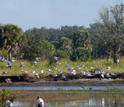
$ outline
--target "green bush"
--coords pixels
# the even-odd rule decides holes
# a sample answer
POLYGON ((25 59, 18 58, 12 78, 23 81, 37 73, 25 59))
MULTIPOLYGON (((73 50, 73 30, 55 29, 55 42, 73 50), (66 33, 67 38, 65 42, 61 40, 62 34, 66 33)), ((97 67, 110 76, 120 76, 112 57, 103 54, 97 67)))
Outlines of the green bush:
POLYGON ((78 61, 76 60, 82 61, 86 61, 91 58, 91 54, 90 54, 89 50, 86 49, 82 47, 77 47, 79 48, 74 49, 72 55, 71 54, 70 59, 73 61, 78 61))
POLYGON ((12 93, 12 91, 8 90, 4 88, 3 88, 0 94, 0 107, 5 107, 5 102, 6 100, 10 100, 11 102, 15 101, 13 100, 18 97, 19 93, 17 91, 16 93, 12 93))

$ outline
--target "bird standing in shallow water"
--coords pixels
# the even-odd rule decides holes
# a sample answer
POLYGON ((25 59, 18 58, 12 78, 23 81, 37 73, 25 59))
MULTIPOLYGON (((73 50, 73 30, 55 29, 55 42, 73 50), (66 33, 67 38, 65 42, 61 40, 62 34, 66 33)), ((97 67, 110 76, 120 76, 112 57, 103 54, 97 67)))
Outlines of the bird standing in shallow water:
POLYGON ((9 107, 13 107, 13 104, 10 100, 6 100, 5 103, 6 106, 9 107))
POLYGON ((38 100, 36 106, 39 107, 44 107, 44 103, 43 99, 38 96, 37 98, 38 100))

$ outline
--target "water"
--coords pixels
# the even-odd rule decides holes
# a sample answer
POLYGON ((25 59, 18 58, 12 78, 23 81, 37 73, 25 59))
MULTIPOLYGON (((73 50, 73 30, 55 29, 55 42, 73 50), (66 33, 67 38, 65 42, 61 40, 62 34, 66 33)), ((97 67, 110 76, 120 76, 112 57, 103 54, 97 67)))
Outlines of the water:
MULTIPOLYGON (((92 93, 92 91, 88 92, 90 93, 84 93, 83 96, 84 98, 79 100, 69 101, 61 101, 61 102, 59 101, 45 102, 45 107, 124 107, 124 94, 123 92, 113 93, 115 92, 111 93, 112 92, 108 93, 92 93)), ((85 86, 84 88, 80 86, 75 86, 77 87, 73 86, 37 86, 33 87, 0 87, 0 91, 1 90, 4 88, 8 89, 9 90, 56 90, 60 89, 67 90, 89 90, 87 89, 92 88, 92 90, 105 90, 117 88, 118 89, 124 89, 124 86, 116 86, 118 87, 114 86, 85 86)), ((14 107, 36 107, 36 100, 35 98, 34 102, 22 101, 24 102, 18 101, 14 101, 13 103, 14 107)))
MULTIPOLYGON (((56 90, 60 89, 67 90, 89 90, 87 89, 92 88, 92 90, 104 90, 113 89, 117 87, 115 86, 84 86, 84 88, 80 86, 35 86, 33 87, 0 87, 0 91, 1 90, 4 88, 6 88, 8 90, 56 90)), ((124 86, 117 86, 118 89, 124 89, 124 86)))
MULTIPOLYGON (((45 102, 45 107, 124 107, 124 97, 122 96, 119 95, 121 94, 116 94, 116 95, 114 98, 112 94, 108 95, 104 95, 104 97, 102 94, 98 96, 97 94, 92 94, 90 93, 88 98, 84 99, 77 100, 71 101, 65 101, 59 102, 55 101, 51 102, 45 102)), ((13 107, 36 107, 36 102, 26 102, 14 101, 13 105, 15 106, 13 107)))

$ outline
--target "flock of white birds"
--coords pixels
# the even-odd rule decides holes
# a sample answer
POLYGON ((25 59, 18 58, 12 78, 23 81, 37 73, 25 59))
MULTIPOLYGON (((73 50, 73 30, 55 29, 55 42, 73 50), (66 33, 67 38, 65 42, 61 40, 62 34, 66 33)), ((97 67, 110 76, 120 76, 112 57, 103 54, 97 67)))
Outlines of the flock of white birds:
MULTIPOLYGON (((106 78, 107 76, 108 78, 116 74, 112 73, 114 72, 109 73, 105 73, 102 69, 100 70, 96 70, 95 69, 94 74, 100 74, 103 79, 106 74, 106 78)), ((1 58, 3 57, 0 57, 0 61, 2 61, 7 62, 5 66, 7 67, 11 67, 11 63, 16 61, 14 57, 12 57, 11 61, 6 61, 8 60, 1 58)), ((67 67, 67 71, 68 70, 70 74, 76 75, 76 70, 71 66, 67 64, 64 66, 67 67)), ((62 71, 56 67, 54 67, 54 70, 58 70, 58 73, 61 74, 62 74, 62 78, 64 78, 65 80, 66 77, 62 71)), ((90 73, 92 72, 86 71, 88 72, 82 71, 81 71, 83 76, 94 76, 90 73)), ((23 72, 27 73, 27 71, 23 70, 23 69, 25 66, 23 62, 20 64, 20 69, 21 67, 23 72)), ((39 59, 40 58, 36 57, 34 63, 35 66, 37 66, 39 59)), ((39 77, 40 79, 39 73, 36 73, 36 71, 32 71, 33 75, 36 75, 38 79, 39 77)), ((55 56, 54 57, 54 58, 56 62, 57 65, 58 63, 58 65, 62 63, 58 62, 58 60, 59 58, 55 56)), ((78 65, 77 68, 78 69, 82 69, 82 68, 86 66, 84 65, 80 65, 82 66, 78 65)), ((52 69, 47 69, 49 70, 46 70, 49 75, 51 71, 51 70, 52 69)), ((111 68, 109 65, 107 68, 110 72, 111 68)), ((115 61, 118 63, 120 63, 120 60, 118 59, 115 61)), ((44 72, 44 70, 41 70, 41 74, 45 73, 44 72)), ((55 74, 52 76, 56 77, 59 75, 55 74)), ((94 67, 90 67, 90 69, 94 69, 94 67)), ((123 67, 124 69, 124 65, 123 63, 123 67)))

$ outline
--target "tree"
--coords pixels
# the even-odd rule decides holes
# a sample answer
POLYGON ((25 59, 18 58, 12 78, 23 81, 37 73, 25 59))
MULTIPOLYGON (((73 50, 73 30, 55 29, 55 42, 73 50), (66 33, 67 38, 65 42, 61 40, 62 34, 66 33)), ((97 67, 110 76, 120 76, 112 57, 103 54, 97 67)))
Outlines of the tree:
POLYGON ((12 103, 15 99, 16 98, 17 98, 19 94, 20 93, 16 92, 14 93, 9 90, 8 90, 4 88, 3 88, 0 94, 0 107, 5 107, 5 102, 6 100, 10 100, 12 103))
POLYGON ((45 40, 43 35, 37 34, 30 34, 32 35, 28 35, 26 39, 24 44, 21 49, 21 53, 24 53, 24 57, 23 55, 24 59, 33 60, 35 60, 36 57, 42 57, 40 58, 44 59, 48 58, 48 56, 53 54, 54 52, 54 46, 50 44, 52 43, 48 42, 45 40))
POLYGON ((70 56, 71 60, 77 61, 75 60, 85 61, 89 59, 90 58, 91 46, 91 42, 90 44, 91 38, 91 36, 88 31, 80 30, 79 30, 73 34, 73 51, 71 57, 70 56))
POLYGON ((73 34, 73 44, 74 48, 80 47, 84 47, 85 49, 89 49, 88 48, 90 44, 90 36, 88 32, 89 31, 80 30, 76 32, 73 34))
POLYGON ((124 5, 123 4, 117 5, 112 7, 112 6, 109 8, 105 8, 101 11, 100 11, 99 15, 101 19, 101 21, 97 21, 97 23, 99 23, 100 27, 96 29, 99 30, 100 34, 100 36, 97 36, 97 33, 96 36, 97 38, 94 39, 97 41, 95 41, 97 45, 97 49, 101 48, 102 54, 104 56, 111 56, 113 59, 115 64, 116 62, 116 61, 120 56, 121 49, 123 49, 124 35, 120 33, 122 32, 121 31, 123 26, 124 18, 124 13, 123 15, 124 9, 124 5))
POLYGON ((13 51, 13 54, 16 54, 20 46, 23 42, 25 38, 25 34, 24 36, 22 29, 17 26, 18 25, 10 24, 6 24, 2 26, 0 26, 0 40, 1 38, 0 42, 0 46, 2 47, 6 47, 4 48, 8 50, 9 61, 10 59, 11 61, 12 53, 13 51))

